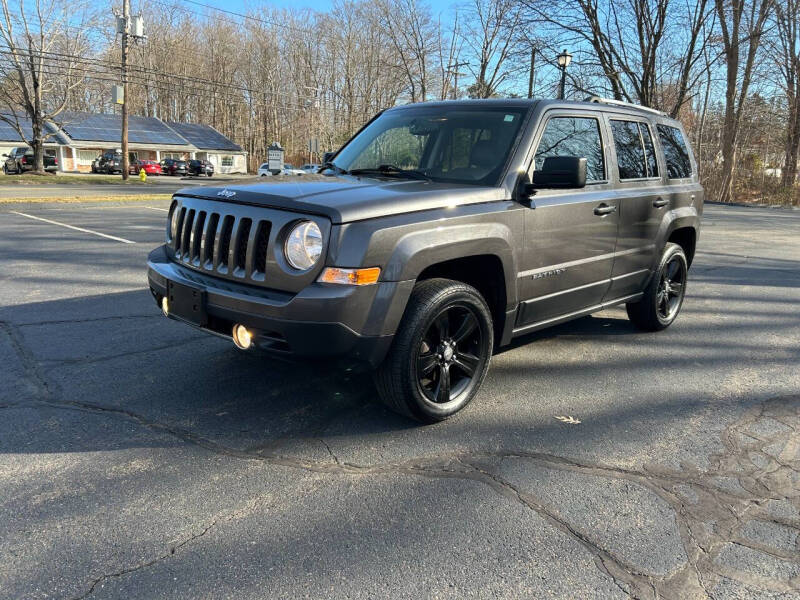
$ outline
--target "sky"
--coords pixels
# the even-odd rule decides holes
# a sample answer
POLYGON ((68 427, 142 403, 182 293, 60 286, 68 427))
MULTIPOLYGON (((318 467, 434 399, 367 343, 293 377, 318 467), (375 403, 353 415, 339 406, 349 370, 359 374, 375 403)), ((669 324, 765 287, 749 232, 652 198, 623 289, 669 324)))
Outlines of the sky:
MULTIPOLYGON (((283 8, 308 8, 320 11, 324 11, 328 3, 323 0, 262 0, 258 2, 254 2, 251 0, 226 0, 222 2, 219 0, 203 0, 208 4, 234 11, 239 12, 245 11, 248 6, 259 5, 272 5, 283 8)), ((432 8, 435 13, 450 10, 448 9, 459 2, 452 0, 427 0, 427 2, 432 8)))

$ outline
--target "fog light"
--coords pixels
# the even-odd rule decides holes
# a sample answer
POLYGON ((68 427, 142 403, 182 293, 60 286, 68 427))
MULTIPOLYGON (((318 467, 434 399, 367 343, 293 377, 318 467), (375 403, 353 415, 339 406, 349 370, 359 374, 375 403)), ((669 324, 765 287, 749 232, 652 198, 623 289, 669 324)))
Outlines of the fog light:
POLYGON ((162 312, 165 316, 169 316, 169 306, 168 297, 164 296, 161 301, 161 306, 162 312))
POLYGON ((236 324, 233 328, 233 332, 232 336, 234 343, 239 349, 246 350, 250 348, 252 344, 252 334, 246 327, 240 324, 236 324))

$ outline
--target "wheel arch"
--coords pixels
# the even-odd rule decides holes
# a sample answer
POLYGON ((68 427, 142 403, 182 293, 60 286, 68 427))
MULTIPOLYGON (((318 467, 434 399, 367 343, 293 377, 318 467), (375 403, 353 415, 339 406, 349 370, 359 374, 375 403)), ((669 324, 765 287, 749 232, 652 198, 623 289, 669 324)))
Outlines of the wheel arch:
POLYGON ((504 330, 508 298, 504 267, 501 258, 495 254, 477 254, 454 258, 429 265, 420 272, 416 279, 417 282, 438 278, 449 279, 467 284, 477 289, 487 303, 492 317, 495 334, 495 341, 498 345, 504 330))

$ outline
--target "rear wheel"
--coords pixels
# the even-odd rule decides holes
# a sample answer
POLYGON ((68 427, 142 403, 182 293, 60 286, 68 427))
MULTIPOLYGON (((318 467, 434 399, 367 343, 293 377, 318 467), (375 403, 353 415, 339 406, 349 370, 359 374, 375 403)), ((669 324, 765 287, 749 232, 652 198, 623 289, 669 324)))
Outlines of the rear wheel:
POLYGON ((638 302, 628 303, 626 307, 629 318, 638 328, 647 331, 657 331, 665 329, 676 319, 681 308, 685 296, 688 273, 688 265, 686 257, 681 246, 673 243, 667 243, 657 270, 650 282, 643 296, 638 302))
POLYGON ((477 392, 487 372, 493 345, 493 329, 491 315, 484 299, 476 289, 463 283, 445 279, 432 279, 416 284, 388 355, 376 373, 375 378, 380 397, 393 410, 426 423, 441 421, 456 413, 469 403, 477 392))

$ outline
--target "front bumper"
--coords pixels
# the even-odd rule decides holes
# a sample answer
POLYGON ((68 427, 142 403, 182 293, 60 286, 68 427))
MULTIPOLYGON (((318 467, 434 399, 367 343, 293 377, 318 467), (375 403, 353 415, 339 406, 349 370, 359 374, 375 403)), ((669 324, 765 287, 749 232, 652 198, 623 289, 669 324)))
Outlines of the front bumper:
POLYGON ((414 282, 387 282, 361 287, 313 283, 297 294, 265 289, 215 278, 170 261, 163 246, 151 252, 148 258, 148 280, 151 291, 158 305, 167 293, 167 281, 205 290, 208 322, 202 329, 230 339, 233 325, 240 322, 254 333, 254 342, 257 347, 286 356, 317 358, 340 358, 374 367, 381 363, 390 346, 414 282))

